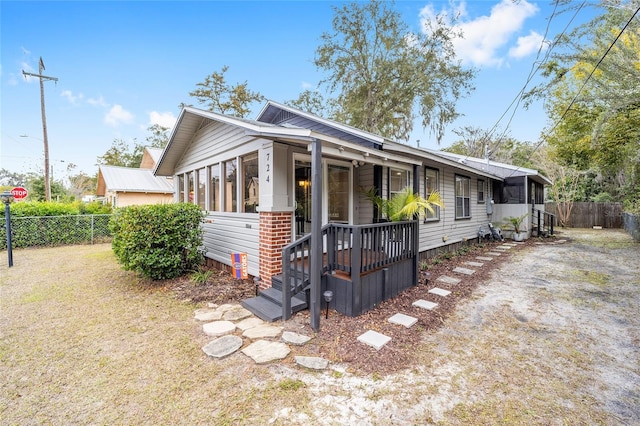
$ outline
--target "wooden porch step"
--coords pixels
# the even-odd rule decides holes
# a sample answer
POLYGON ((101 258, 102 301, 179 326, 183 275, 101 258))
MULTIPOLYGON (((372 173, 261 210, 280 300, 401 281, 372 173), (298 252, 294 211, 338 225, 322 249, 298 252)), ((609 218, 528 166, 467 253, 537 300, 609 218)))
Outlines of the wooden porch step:
MULTIPOLYGON (((258 296, 251 298, 242 300, 241 305, 248 310, 263 320, 269 322, 273 322, 282 319, 282 291, 276 288, 272 287, 260 291, 258 296)), ((307 309, 307 305, 304 292, 291 298, 291 307, 293 314, 302 310, 307 309)))
POLYGON ((282 307, 263 297, 257 296, 253 298, 241 300, 241 305, 248 310, 261 319, 267 322, 274 322, 282 319, 282 307))

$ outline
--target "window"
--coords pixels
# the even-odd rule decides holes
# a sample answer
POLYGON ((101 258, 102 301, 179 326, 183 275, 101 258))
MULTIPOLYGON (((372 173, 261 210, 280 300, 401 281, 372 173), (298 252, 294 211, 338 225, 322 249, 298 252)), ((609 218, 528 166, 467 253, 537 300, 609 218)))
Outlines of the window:
POLYGON ((405 187, 410 186, 410 172, 406 170, 396 169, 389 168, 389 175, 388 194, 390 199, 394 194, 401 192, 405 187))
POLYGON ((257 209, 259 202, 259 187, 258 164, 258 153, 253 153, 242 158, 242 168, 243 180, 242 184, 244 197, 243 211, 249 213, 257 213, 257 209))
POLYGON ((219 201, 220 202, 220 164, 215 164, 209 167, 209 206, 210 211, 220 211, 219 201))
MULTIPOLYGON (((425 168, 425 198, 428 198, 431 193, 439 190, 439 169, 425 168)), ((434 212, 425 211, 425 221, 432 220, 438 220, 440 217, 440 207, 436 206, 433 206, 434 212)))
POLYGON ((205 199, 206 177, 206 168, 201 169, 197 170, 197 189, 198 187, 197 194, 197 202, 201 210, 205 210, 205 205, 206 197, 205 199))
POLYGON ((477 182, 477 203, 480 204, 485 202, 485 181, 479 179, 477 182))
POLYGON ((181 202, 185 202, 185 178, 183 174, 182 174, 178 176, 178 183, 179 197, 178 201, 181 202))
POLYGON ((225 162, 224 165, 225 187, 224 192, 224 211, 229 212, 237 212, 237 161, 234 159, 225 162))
POLYGON ((195 202, 194 183, 194 172, 189 172, 188 174, 187 172, 188 180, 188 201, 189 203, 193 203, 195 202))
POLYGON ((456 202, 455 209, 455 219, 469 218, 471 217, 470 204, 470 183, 471 179, 468 177, 457 175, 455 177, 455 198, 456 202))

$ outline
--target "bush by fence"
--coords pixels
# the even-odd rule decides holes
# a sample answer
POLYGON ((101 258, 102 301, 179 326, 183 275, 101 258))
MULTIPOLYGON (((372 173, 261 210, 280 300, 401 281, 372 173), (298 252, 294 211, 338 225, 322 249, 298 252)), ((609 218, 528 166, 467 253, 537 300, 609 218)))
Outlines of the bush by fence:
MULTIPOLYGON (((76 244, 90 244, 112 240, 108 225, 111 217, 111 214, 96 214, 49 216, 20 216, 14 217, 12 213, 11 226, 12 247, 17 248, 36 246, 52 246, 76 244)), ((3 250, 7 248, 5 220, 3 216, 3 225, 0 230, 0 246, 3 250)))
POLYGON ((113 251, 125 270, 131 270, 144 276, 155 280, 175 277, 200 265, 204 258, 200 248, 202 244, 202 228, 203 216, 199 206, 188 203, 178 203, 122 207, 116 210, 110 223, 110 229, 113 235, 113 251))

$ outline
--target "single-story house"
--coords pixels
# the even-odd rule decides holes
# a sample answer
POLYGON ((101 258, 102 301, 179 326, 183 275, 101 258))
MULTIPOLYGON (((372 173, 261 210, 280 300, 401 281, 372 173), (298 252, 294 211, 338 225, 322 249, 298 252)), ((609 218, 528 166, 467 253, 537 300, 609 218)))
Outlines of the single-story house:
POLYGON ((153 175, 153 170, 163 151, 162 149, 146 147, 143 154, 140 168, 132 168, 103 165, 99 167, 96 194, 99 198, 115 207, 123 207, 131 205, 170 203, 174 202, 174 187, 173 178, 153 175))
POLYGON ((247 307, 266 319, 288 318, 292 310, 311 304, 312 311, 320 302, 319 289, 334 292, 331 306, 349 315, 357 315, 417 282, 417 264, 443 248, 477 239, 480 227, 492 222, 498 225, 505 216, 518 215, 544 209, 544 185, 550 182, 536 171, 409 146, 269 100, 254 121, 187 107, 183 109, 153 172, 158 176, 174 177, 174 201, 198 203, 204 212, 204 248, 207 259, 217 264, 232 266, 232 253, 247 253, 248 273, 257 278, 264 296, 282 300, 282 307, 271 311, 246 303, 247 307), (408 186, 426 197, 433 191, 439 191, 445 205, 423 219, 398 223, 381 222, 376 208, 364 192, 373 187, 386 199, 408 186), (301 294, 311 286, 312 296, 301 294), (313 245, 309 238, 316 235, 313 245), (322 284, 312 284, 318 278, 322 284))

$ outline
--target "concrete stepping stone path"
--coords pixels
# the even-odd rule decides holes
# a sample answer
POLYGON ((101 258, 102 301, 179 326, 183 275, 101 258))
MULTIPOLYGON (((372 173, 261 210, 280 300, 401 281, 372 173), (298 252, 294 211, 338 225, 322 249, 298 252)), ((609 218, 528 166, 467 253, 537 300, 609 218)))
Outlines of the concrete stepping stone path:
POLYGON ((412 307, 413 306, 429 310, 433 310, 434 308, 438 306, 438 305, 439 304, 421 299, 412 303, 412 307))
POLYGON ((476 257, 477 260, 486 261, 492 261, 493 259, 493 257, 479 256, 476 257))
POLYGON ((370 330, 359 336, 358 336, 357 340, 363 343, 373 347, 377 350, 379 350, 383 347, 390 341, 391 341, 391 337, 389 337, 373 330, 370 330))
POLYGON ((263 364, 278 360, 284 359, 290 352, 290 348, 283 342, 274 342, 263 340, 258 340, 241 350, 242 353, 251 358, 258 364, 263 364))
POLYGON ((203 332, 209 336, 217 337, 233 333, 236 329, 236 325, 230 321, 215 321, 203 325, 203 332))
POLYGON ((225 335, 227 336, 220 337, 210 342, 201 349, 209 356, 220 359, 232 354, 236 352, 242 346, 243 342, 242 338, 238 336, 232 335, 225 335))
POLYGON ((453 272, 467 275, 471 275, 476 272, 474 271, 476 270, 465 268, 459 267, 455 267, 457 268, 453 269, 453 272))
POLYGON ((445 297, 452 293, 450 291, 436 287, 429 290, 428 293, 434 294, 445 297))
POLYGON ((287 343, 298 346, 301 346, 311 340, 311 337, 288 331, 282 332, 282 340, 287 343))
POLYGON ((457 278, 446 276, 441 276, 437 278, 436 281, 448 284, 453 285, 459 284, 461 281, 462 280, 457 278))
POLYGON ((315 370, 323 370, 327 368, 329 364, 329 361, 323 358, 319 357, 295 356, 294 359, 295 363, 303 367, 315 370))
POLYGON ((484 263, 471 261, 466 261, 468 262, 464 262, 464 264, 469 266, 476 267, 481 267, 485 264, 484 263))
POLYGON ((395 324, 405 326, 403 327, 409 328, 415 324, 418 320, 417 318, 406 315, 401 313, 397 313, 388 319, 388 322, 395 324))
POLYGON ((242 333, 242 336, 247 338, 254 339, 271 338, 279 336, 282 332, 282 327, 279 327, 265 324, 250 328, 246 330, 242 333))
POLYGON ((497 253, 499 252, 491 251, 493 252, 488 252, 486 253, 487 255, 497 257, 495 256, 500 256, 503 254, 501 253, 497 253))

